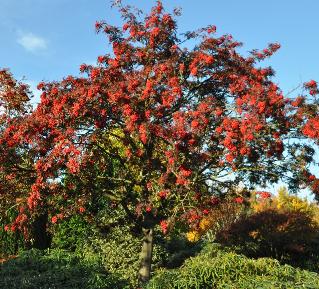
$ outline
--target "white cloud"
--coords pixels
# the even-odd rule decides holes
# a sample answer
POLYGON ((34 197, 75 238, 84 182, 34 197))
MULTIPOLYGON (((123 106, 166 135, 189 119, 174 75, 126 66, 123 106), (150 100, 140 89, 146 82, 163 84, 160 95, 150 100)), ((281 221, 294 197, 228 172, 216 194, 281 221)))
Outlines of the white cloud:
POLYGON ((37 36, 32 33, 21 33, 20 37, 17 40, 17 42, 21 45, 28 51, 33 52, 42 51, 47 49, 47 42, 44 38, 37 36))

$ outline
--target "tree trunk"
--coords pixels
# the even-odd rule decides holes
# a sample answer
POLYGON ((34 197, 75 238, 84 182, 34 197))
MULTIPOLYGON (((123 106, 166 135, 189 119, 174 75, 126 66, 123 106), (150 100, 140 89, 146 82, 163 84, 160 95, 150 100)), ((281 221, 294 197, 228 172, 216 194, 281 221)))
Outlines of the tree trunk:
POLYGON ((51 243, 51 236, 47 230, 48 217, 48 213, 45 213, 38 216, 37 216, 32 225, 32 235, 33 241, 32 246, 33 248, 42 249, 46 249, 50 247, 51 243))
POLYGON ((138 281, 140 286, 145 284, 146 283, 150 280, 151 270, 152 257, 153 243, 153 231, 152 227, 147 229, 143 229, 143 233, 144 235, 142 248, 141 255, 141 261, 140 268, 138 276, 138 281))

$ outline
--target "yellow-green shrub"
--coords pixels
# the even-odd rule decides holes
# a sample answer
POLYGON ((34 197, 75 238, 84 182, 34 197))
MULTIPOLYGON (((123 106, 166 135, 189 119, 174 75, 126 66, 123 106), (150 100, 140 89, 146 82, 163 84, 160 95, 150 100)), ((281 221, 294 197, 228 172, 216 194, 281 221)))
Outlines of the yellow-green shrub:
POLYGON ((280 265, 278 261, 271 259, 264 258, 255 260, 229 252, 223 252, 211 246, 205 249, 203 253, 193 258, 188 259, 181 268, 173 270, 162 270, 157 272, 146 288, 151 289, 205 289, 209 288, 220 289, 255 289, 259 288, 276 289, 284 289, 319 288, 319 275, 315 273, 293 268, 288 265, 280 265))

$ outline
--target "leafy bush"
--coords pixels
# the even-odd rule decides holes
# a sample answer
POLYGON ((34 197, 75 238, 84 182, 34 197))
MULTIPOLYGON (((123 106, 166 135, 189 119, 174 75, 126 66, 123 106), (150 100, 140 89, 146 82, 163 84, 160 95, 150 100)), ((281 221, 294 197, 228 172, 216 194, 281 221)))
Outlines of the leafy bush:
POLYGON ((96 262, 95 258, 91 260, 89 258, 83 259, 83 256, 78 255, 59 250, 41 251, 35 249, 22 253, 18 258, 7 261, 1 265, 0 276, 0 288, 21 289, 75 289, 79 288, 84 289, 97 289, 101 288, 120 289, 129 288, 127 282, 123 281, 120 277, 109 273, 104 270, 100 263, 96 262))
POLYGON ((279 188, 276 196, 270 196, 265 198, 262 194, 258 194, 258 192, 252 192, 250 200, 250 205, 253 212, 259 212, 270 209, 276 210, 282 212, 300 212, 305 213, 312 217, 315 220, 317 217, 319 212, 319 208, 316 203, 310 202, 306 199, 302 199, 295 194, 289 194, 288 190, 284 187, 279 188))
POLYGON ((83 248, 83 253, 86 255, 94 255, 99 257, 104 268, 111 273, 120 275, 124 279, 129 280, 130 284, 136 285, 137 279, 136 273, 139 267, 139 253, 141 249, 141 241, 136 237, 131 234, 128 227, 113 227, 105 236, 95 235, 90 237, 83 248))
POLYGON ((4 228, 4 225, 0 225, 0 258, 7 257, 7 256, 16 254, 20 247, 20 249, 25 247, 24 239, 23 238, 19 232, 6 232, 4 228))
MULTIPOLYGON (((84 254, 94 255, 98 257, 107 271, 121 276, 130 283, 133 287, 137 285, 137 273, 140 263, 140 254, 142 243, 141 237, 134 235, 129 226, 125 225, 120 227, 118 226, 111 228, 104 238, 98 234, 90 237, 83 249, 84 254)), ((173 268, 180 266, 186 258, 193 255, 199 250, 200 246, 199 244, 192 244, 188 242, 183 238, 173 237, 169 239, 164 237, 158 231, 154 238, 153 257, 153 270, 164 267, 173 268)))
MULTIPOLYGON (((194 243, 189 241, 183 237, 176 235, 172 235, 169 239, 165 239, 165 241, 162 245, 166 253, 165 257, 162 261, 161 267, 170 269, 180 267, 186 259, 195 255, 201 250, 203 243, 201 242, 194 243)), ((155 265, 152 269, 156 269, 155 265)))
POLYGON ((270 197, 267 193, 266 198, 262 194, 252 193, 250 202, 251 210, 249 214, 243 215, 232 224, 219 232, 216 236, 216 241, 234 248, 237 252, 242 253, 249 257, 269 257, 278 259, 281 262, 313 271, 319 271, 319 229, 318 214, 319 206, 295 195, 290 195, 285 188, 280 188, 277 196, 270 197))
POLYGON ((93 234, 92 226, 87 223, 82 216, 76 215, 66 220, 57 225, 54 229, 52 243, 52 247, 62 249, 73 251, 81 247, 83 243, 87 238, 93 234))
MULTIPOLYGON (((96 261, 100 261, 105 270, 113 274, 118 275, 129 282, 133 288, 137 283, 137 272, 140 265, 140 254, 142 247, 142 235, 137 226, 130 225, 123 217, 126 214, 119 209, 115 210, 107 203, 103 204, 100 199, 100 206, 103 207, 95 217, 96 219, 92 225, 83 220, 81 216, 77 216, 64 221, 55 228, 52 244, 57 248, 61 248, 71 250, 75 247, 75 251, 83 255, 96 258, 96 261)), ((186 258, 195 254, 200 249, 200 244, 194 244, 187 242, 184 237, 179 237, 178 233, 169 236, 164 237, 158 226, 154 235, 153 262, 152 266, 153 270, 163 267, 174 268, 180 266, 186 258)))
POLYGON ((229 228, 220 232, 217 236, 216 240, 221 243, 230 246, 234 246, 241 249, 239 251, 247 256, 256 258, 261 257, 270 257, 275 258, 282 262, 292 264, 290 265, 298 266, 313 270, 318 270, 319 250, 319 227, 306 212, 281 212, 269 209, 240 219, 229 228), (309 268, 309 261, 312 261, 313 266, 309 268))
MULTIPOLYGON (((12 221, 16 216, 16 212, 13 210, 9 210, 5 211, 2 207, 1 209, 0 214, 0 258, 7 257, 7 256, 17 254, 18 251, 22 249, 26 248, 26 243, 21 232, 17 231, 6 230, 5 227, 6 229, 7 224, 11 223, 12 221)), ((2 203, 0 203, 1 207, 2 203)))
MULTIPOLYGON (((140 255, 142 244, 141 236, 137 229, 122 221, 120 217, 113 215, 109 212, 106 212, 107 220, 101 218, 99 228, 93 227, 86 223, 79 217, 75 217, 64 221, 56 227, 53 239, 53 244, 56 248, 72 250, 75 246, 75 252, 89 258, 95 262, 100 262, 105 270, 125 280, 134 288, 137 284, 137 272, 140 265, 140 255)), ((183 237, 181 237, 177 234, 169 237, 165 236, 157 230, 154 236, 153 261, 152 269, 155 270, 159 268, 174 268, 180 266, 185 259, 196 254, 201 247, 201 243, 190 243, 183 237)))
POLYGON ((218 246, 208 246, 196 257, 188 259, 181 268, 169 270, 158 270, 150 282, 146 287, 148 289, 203 289, 212 288, 217 289, 221 288, 226 289, 248 289, 252 288, 283 289, 319 288, 319 275, 315 273, 294 268, 288 265, 280 265, 278 261, 273 259, 263 258, 257 260, 249 259, 247 257, 233 253, 220 251, 218 246))

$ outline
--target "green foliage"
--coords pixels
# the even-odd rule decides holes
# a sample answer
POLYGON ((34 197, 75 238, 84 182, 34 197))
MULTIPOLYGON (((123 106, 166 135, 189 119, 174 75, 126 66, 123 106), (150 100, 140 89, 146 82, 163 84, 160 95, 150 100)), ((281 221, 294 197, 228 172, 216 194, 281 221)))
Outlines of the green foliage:
POLYGON ((41 250, 31 250, 21 254, 18 258, 10 260, 1 265, 0 276, 0 288, 21 289, 32 289, 36 288, 41 289, 101 289, 122 289, 129 288, 126 282, 119 276, 106 272, 102 266, 94 259, 96 258, 91 259, 61 250, 39 251, 41 250))
POLYGON ((220 251, 218 246, 207 246, 202 253, 195 257, 187 260, 181 268, 169 270, 158 270, 146 288, 149 289, 205 289, 209 288, 220 289, 250 289, 255 288, 280 289, 319 288, 319 275, 315 273, 293 268, 288 265, 280 265, 278 261, 266 258, 255 260, 233 253, 220 251))
POLYGON ((4 229, 4 225, 0 225, 0 258, 5 257, 11 255, 17 254, 18 251, 25 246, 23 236, 22 238, 21 233, 17 232, 6 232, 4 229))
POLYGON ((17 231, 13 232, 10 230, 6 231, 5 226, 11 222, 16 216, 16 212, 13 210, 8 210, 5 212, 1 212, 0 215, 0 258, 3 257, 16 254, 17 253, 19 249, 24 249, 26 246, 24 239, 21 232, 17 231))
POLYGON ((53 232, 52 247, 55 248, 64 249, 74 251, 78 248, 80 248, 84 241, 89 236, 93 234, 92 226, 87 223, 81 215, 75 215, 69 219, 62 222, 55 227, 53 232))
MULTIPOLYGON (((83 254, 86 254, 98 256, 106 270, 111 273, 117 274, 127 281, 133 286, 137 285, 137 273, 140 263, 140 254, 142 243, 140 235, 134 233, 133 229, 127 225, 117 226, 111 228, 104 237, 97 234, 90 237, 83 248, 83 254)), ((153 268, 155 269, 164 265, 166 260, 168 259, 168 253, 165 247, 166 242, 160 237, 155 237, 153 252, 153 268)))
MULTIPOLYGON (((54 228, 52 244, 54 248, 64 249, 75 252, 89 258, 95 262, 100 262, 102 267, 108 272, 120 276, 131 284, 131 286, 136 285, 137 278, 136 273, 139 266, 139 255, 142 243, 138 233, 134 234, 134 228, 126 223, 123 214, 120 209, 115 210, 110 207, 109 203, 104 203, 105 199, 98 199, 98 205, 102 208, 95 217, 92 224, 87 222, 82 215, 77 215, 63 221, 54 228)), ((158 246, 154 250, 154 259, 157 260, 161 258, 157 256, 158 246)))
POLYGON ((121 275, 123 279, 128 280, 132 284, 136 284, 137 279, 136 273, 139 265, 139 255, 141 244, 140 240, 132 235, 127 227, 113 227, 104 238, 97 235, 91 237, 85 245, 83 249, 85 255, 95 255, 99 257, 106 270, 112 273, 121 275))
POLYGON ((168 268, 170 269, 180 267, 186 259, 195 255, 201 250, 202 246, 202 242, 195 242, 197 243, 190 242, 185 238, 177 235, 173 235, 163 241, 162 245, 166 253, 165 258, 162 262, 162 267, 168 268))
MULTIPOLYGON (((58 238, 59 244, 63 244, 62 239, 72 240, 78 236, 77 251, 84 255, 93 256, 100 260, 104 268, 109 272, 120 276, 127 281, 134 287, 137 281, 137 272, 140 265, 140 255, 142 244, 142 235, 138 228, 125 222, 120 210, 113 210, 109 206, 105 206, 103 210, 97 215, 98 221, 93 222, 98 223, 98 227, 88 228, 89 232, 87 235, 77 234, 76 219, 67 221, 62 227, 71 228, 75 228, 72 230, 61 230, 61 237, 58 238), (69 239, 64 234, 68 234, 69 239)), ((169 237, 164 236, 157 227, 154 235, 153 260, 152 268, 155 270, 162 267, 173 268, 180 266, 186 258, 195 254, 200 248, 200 244, 193 244, 178 235, 172 235, 169 237)), ((53 240, 57 239, 56 235, 53 240)), ((57 240, 53 243, 57 244, 57 240)), ((80 232, 84 231, 81 228, 80 232)))

